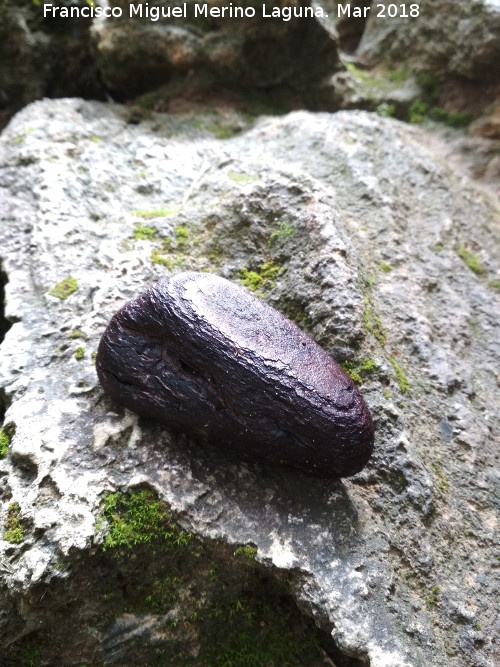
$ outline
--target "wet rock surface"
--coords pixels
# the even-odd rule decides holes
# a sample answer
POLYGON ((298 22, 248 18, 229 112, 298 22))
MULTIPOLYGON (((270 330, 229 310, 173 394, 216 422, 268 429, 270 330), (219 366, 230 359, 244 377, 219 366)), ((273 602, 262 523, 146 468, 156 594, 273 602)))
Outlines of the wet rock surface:
MULTIPOLYGON (((0 384, 8 446, 0 463, 2 592, 0 614, 3 661, 40 626, 51 637, 68 617, 81 662, 120 661, 134 643, 165 651, 177 621, 195 646, 199 640, 196 617, 183 618, 185 606, 160 602, 110 606, 109 592, 102 584, 111 565, 100 560, 110 520, 103 509, 110 493, 155 492, 181 528, 206 544, 253 545, 256 561, 273 579, 286 576, 295 601, 336 644, 330 659, 340 665, 494 665, 498 654, 496 603, 497 468, 500 391, 496 362, 499 354, 499 210, 464 178, 434 157, 421 129, 363 112, 328 114, 293 113, 282 118, 263 118, 251 126, 236 114, 152 115, 138 122, 125 107, 73 100, 36 102, 17 115, 1 136, 0 254, 5 282, 5 316, 11 324, 1 345, 0 384), (362 473, 343 481, 323 480, 257 463, 241 463, 126 411, 102 393, 92 358, 110 318, 121 306, 164 276, 187 270, 208 270, 249 288, 297 323, 357 380, 375 421, 375 452, 362 473)), ((56 641, 41 652, 45 660, 64 665, 67 647, 56 641)), ((127 594, 127 575, 118 577, 120 596, 127 594)), ((134 563, 157 562, 150 550, 134 563)))

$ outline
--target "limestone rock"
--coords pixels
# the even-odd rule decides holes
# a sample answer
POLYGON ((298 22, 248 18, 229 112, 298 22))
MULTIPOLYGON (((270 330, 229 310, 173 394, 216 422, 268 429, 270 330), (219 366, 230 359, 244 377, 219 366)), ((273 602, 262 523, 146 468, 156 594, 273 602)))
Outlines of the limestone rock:
MULTIPOLYGON (((60 96, 79 95, 102 99, 104 94, 90 51, 89 36, 90 22, 86 19, 56 19, 43 19, 43 3, 36 3, 31 0, 5 0, 0 5, 0 111, 9 114, 33 100, 47 96, 60 96)), ((84 0, 68 0, 63 6, 70 7, 87 6, 84 0)))
MULTIPOLYGON (((14 117, 0 139, 0 253, 5 284, 5 316, 11 324, 1 345, 0 377, 6 457, 0 460, 1 525, 11 532, 1 540, 0 657, 5 664, 31 644, 47 664, 72 664, 70 660, 136 665, 161 657, 174 665, 170 646, 204 655, 201 627, 223 615, 224 633, 244 612, 256 613, 242 587, 247 578, 234 553, 242 547, 260 570, 257 590, 267 591, 281 578, 298 604, 333 641, 325 648, 330 664, 391 667, 494 665, 497 647, 495 533, 500 390, 497 379, 500 315, 498 210, 466 181, 432 156, 423 130, 365 112, 295 113, 279 118, 262 118, 251 127, 237 115, 205 114, 179 116, 155 114, 139 122, 127 107, 80 100, 35 102, 14 117), (253 463, 240 463, 128 413, 104 396, 96 377, 92 354, 113 312, 162 276, 186 270, 209 271, 250 288, 299 324, 357 380, 377 425, 374 455, 362 473, 338 483, 253 463), (144 523, 163 526, 169 537, 162 552, 145 543, 130 551, 126 542, 140 539, 120 516, 141 497, 144 523), (114 540, 123 544, 121 561, 101 549, 114 540), (233 595, 230 609, 219 601, 223 589, 233 595), (182 548, 190 571, 184 570, 176 545, 182 548)), ((288 615, 275 596, 260 606, 252 638, 288 615)))
POLYGON ((497 1, 473 0, 458 4, 448 0, 421 0, 418 5, 418 16, 413 18, 401 16, 390 17, 386 8, 384 17, 378 17, 374 6, 371 12, 356 53, 357 57, 366 61, 391 62, 398 67, 407 66, 412 72, 432 72, 436 75, 455 76, 486 81, 491 79, 498 80, 498 63, 500 56, 500 8, 497 1))
MULTIPOLYGON (((294 18, 285 21, 279 18, 266 18, 262 16, 262 3, 253 0, 244 3, 244 7, 255 11, 255 18, 196 16, 195 9, 201 4, 190 0, 185 3, 172 3, 170 7, 186 5, 186 17, 152 20, 144 14, 142 19, 135 14, 131 19, 127 12, 128 4, 114 0, 110 5, 125 5, 123 19, 96 20, 93 29, 93 40, 96 63, 109 90, 122 99, 129 98, 181 77, 189 87, 189 80, 198 75, 214 80, 212 85, 223 84, 240 89, 267 89, 286 86, 297 92, 311 89, 325 76, 332 73, 338 66, 336 43, 330 32, 315 18, 294 18)), ((274 0, 266 5, 268 14, 282 4, 274 0)), ((156 1, 148 4, 152 7, 162 7, 164 3, 156 1)), ((311 7, 315 3, 305 2, 300 6, 311 7)))
POLYGON ((484 116, 476 120, 472 125, 470 129, 473 134, 490 139, 500 140, 500 100, 498 100, 496 104, 492 108, 488 109, 484 116))

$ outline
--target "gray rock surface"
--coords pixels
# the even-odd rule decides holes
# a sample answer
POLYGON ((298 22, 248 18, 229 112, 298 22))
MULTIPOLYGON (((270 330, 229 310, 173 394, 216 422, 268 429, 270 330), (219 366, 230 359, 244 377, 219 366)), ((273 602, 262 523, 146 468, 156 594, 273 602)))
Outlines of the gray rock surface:
MULTIPOLYGON (((285 86, 295 92, 313 89, 324 76, 332 73, 338 66, 336 42, 330 32, 316 19, 293 18, 289 20, 262 17, 262 4, 256 0, 244 2, 244 8, 255 10, 255 18, 195 16, 195 8, 201 4, 194 1, 169 3, 169 8, 186 6, 186 18, 163 18, 153 21, 144 14, 142 18, 128 15, 128 2, 111 0, 110 5, 125 7, 123 19, 100 19, 95 21, 93 28, 93 40, 96 62, 107 88, 124 100, 179 78, 190 80, 197 76, 209 81, 211 86, 223 84, 240 90, 281 88, 285 86)), ((267 16, 275 8, 281 8, 281 2, 267 2, 267 16)), ((157 0, 146 4, 152 8, 161 8, 165 4, 157 0)), ((304 2, 302 7, 311 7, 312 2, 304 2)))
MULTIPOLYGON (((498 137, 498 119, 495 111, 500 95, 497 65, 500 53, 499 3, 471 0, 457 4, 446 0, 420 2, 419 17, 388 16, 379 19, 377 3, 364 15, 370 0, 342 3, 332 0, 298 3, 303 10, 315 8, 315 18, 269 18, 270 10, 282 8, 282 2, 245 1, 244 8, 256 10, 255 18, 196 16, 194 7, 213 5, 194 1, 98 0, 99 7, 120 9, 124 14, 110 19, 43 15, 43 4, 28 0, 4 0, 0 5, 0 128, 15 111, 35 98, 67 96, 125 101, 140 97, 140 104, 159 111, 183 111, 197 107, 218 108, 223 104, 255 115, 271 109, 282 112, 300 108, 315 110, 360 109, 373 110, 381 106, 384 114, 406 119, 412 102, 418 101, 441 108, 440 121, 446 122, 441 106, 448 112, 466 112, 482 118, 481 135, 498 137), (155 11, 181 9, 186 6, 186 17, 156 18, 155 11), (346 55, 362 67, 355 72, 345 60, 346 55), (417 85, 414 75, 423 75, 427 85, 417 85), (136 13, 130 18, 129 6, 133 5, 136 13), (264 3, 267 16, 262 18, 264 3)), ((89 10, 88 0, 61 0, 57 8, 89 10)), ((401 9, 403 4, 385 3, 401 9)), ((225 8, 238 7, 230 2, 225 8)))
POLYGON ((413 102, 424 95, 424 91, 413 76, 407 75, 403 81, 392 81, 384 70, 379 73, 362 70, 348 62, 346 68, 336 73, 324 87, 325 97, 330 88, 331 99, 328 108, 349 110, 360 109, 372 111, 377 110, 381 115, 394 116, 401 119, 407 119, 409 110, 413 102))
POLYGON ((479 80, 493 79, 498 82, 498 63, 500 56, 500 4, 487 0, 474 0, 457 4, 449 0, 421 0, 418 4, 420 14, 414 18, 399 15, 391 18, 386 10, 381 18, 373 7, 355 55, 364 61, 390 62, 399 67, 404 63, 413 72, 433 72, 437 75, 452 75, 479 80))
POLYGON ((319 0, 318 3, 324 10, 327 16, 325 20, 325 24, 331 26, 338 39, 340 48, 342 52, 350 54, 355 53, 364 32, 368 18, 372 9, 370 0, 354 0, 350 3, 340 2, 336 0, 319 0))
MULTIPOLYGON (((100 659, 126 665, 115 651, 119 626, 123 650, 132 651, 140 627, 157 628, 162 617, 176 624, 182 612, 167 607, 139 617, 123 607, 122 616, 106 616, 104 591, 94 599, 92 582, 104 577, 98 554, 107 529, 101 519, 104 494, 145 485, 165 501, 182 528, 206 543, 256 546, 258 561, 271 578, 286 575, 299 605, 335 642, 334 660, 340 665, 403 666, 490 666, 498 664, 497 513, 500 380, 498 374, 500 302, 499 211, 490 200, 426 148, 423 130, 361 111, 331 114, 294 113, 281 118, 263 118, 250 128, 236 115, 153 115, 138 122, 130 108, 76 100, 34 102, 12 120, 0 139, 0 254, 6 279, 5 316, 13 323, 1 345, 0 384, 5 410, 4 425, 16 427, 5 459, 0 461, 1 523, 15 502, 24 533, 20 542, 0 540, 1 577, 0 628, 4 652, 38 628, 56 632, 59 621, 43 607, 58 599, 66 617, 82 620, 70 628, 80 661, 93 663, 88 643, 99 649, 100 659), (91 356, 112 313, 167 272, 206 269, 256 288, 264 299, 301 324, 320 345, 363 380, 361 390, 376 421, 375 455, 356 477, 333 484, 288 471, 235 461, 137 418, 107 400, 97 382, 91 356), (77 289, 63 299, 49 293, 67 277, 76 280, 77 289), (90 601, 99 612, 92 624, 87 620, 90 601)), ((73 664, 57 653, 48 656, 55 664, 73 664)), ((159 647, 169 642, 166 631, 155 635, 159 647)))
MULTIPOLYGON (((0 124, 4 126, 3 115, 7 116, 31 101, 46 96, 68 96, 75 95, 104 99, 104 93, 95 64, 90 52, 89 31, 91 23, 87 20, 74 18, 69 22, 63 19, 43 19, 43 4, 30 0, 3 0, 0 4, 0 124)), ((87 6, 85 0, 66 0, 58 6, 75 7, 87 6)))

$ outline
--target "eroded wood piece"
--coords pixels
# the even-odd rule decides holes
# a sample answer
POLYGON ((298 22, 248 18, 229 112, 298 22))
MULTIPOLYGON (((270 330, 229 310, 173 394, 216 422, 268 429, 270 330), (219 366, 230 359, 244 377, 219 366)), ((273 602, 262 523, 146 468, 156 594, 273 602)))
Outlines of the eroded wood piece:
POLYGON ((103 334, 97 354, 96 369, 102 386, 113 399, 137 413, 248 459, 291 466, 318 476, 335 478, 353 475, 365 466, 373 449, 374 429, 370 413, 354 382, 328 354, 290 320, 243 288, 214 274, 186 272, 163 279, 117 312, 103 334))

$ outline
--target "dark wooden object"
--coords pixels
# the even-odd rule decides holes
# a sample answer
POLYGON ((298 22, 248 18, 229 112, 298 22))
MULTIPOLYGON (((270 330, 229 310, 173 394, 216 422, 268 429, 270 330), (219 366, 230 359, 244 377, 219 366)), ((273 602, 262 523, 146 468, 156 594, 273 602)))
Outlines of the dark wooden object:
POLYGON ((374 429, 369 410, 352 380, 328 354, 290 320, 240 286, 213 274, 186 272, 162 280, 119 310, 112 319, 101 340, 96 359, 97 372, 103 388, 114 400, 139 414, 248 459, 291 466, 318 476, 335 478, 353 475, 365 466, 373 449, 374 429))

